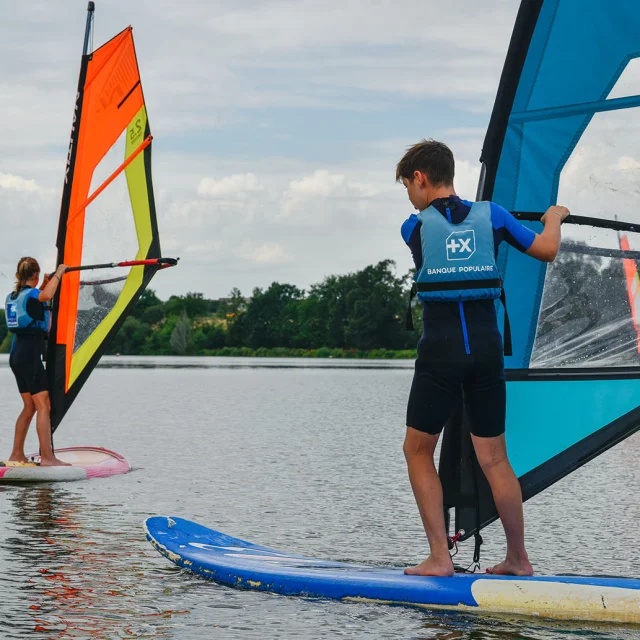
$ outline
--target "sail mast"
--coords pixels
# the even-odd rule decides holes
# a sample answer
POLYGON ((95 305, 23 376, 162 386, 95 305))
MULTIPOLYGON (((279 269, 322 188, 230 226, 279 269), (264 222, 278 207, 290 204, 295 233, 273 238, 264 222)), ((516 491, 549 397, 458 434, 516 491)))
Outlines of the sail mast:
MULTIPOLYGON (((88 51, 92 29, 95 6, 93 0, 88 2, 82 57, 79 76, 66 164, 56 244, 57 250, 57 266, 64 263, 66 228, 69 210, 73 177, 77 154, 79 128, 82 109, 84 89, 89 59, 88 51)), ((46 364, 51 405, 51 421, 52 431, 56 430, 62 418, 64 412, 61 408, 63 403, 65 388, 64 368, 56 365, 58 361, 64 362, 66 356, 64 347, 59 345, 57 340, 58 326, 58 315, 60 311, 60 296, 63 286, 62 282, 52 302, 52 320, 48 343, 46 364)))
POLYGON ((93 19, 93 15, 95 10, 95 4, 92 0, 88 4, 84 44, 83 47, 83 56, 86 56, 88 53, 88 49, 93 19))

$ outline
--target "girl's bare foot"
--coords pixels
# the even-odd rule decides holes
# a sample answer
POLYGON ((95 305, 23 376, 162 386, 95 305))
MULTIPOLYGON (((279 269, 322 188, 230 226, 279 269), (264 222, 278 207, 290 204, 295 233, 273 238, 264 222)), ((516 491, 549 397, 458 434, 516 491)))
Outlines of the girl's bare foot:
POLYGON ((55 466, 72 466, 71 464, 62 461, 54 457, 48 458, 41 457, 40 462, 40 466, 44 467, 55 466))
POLYGON ((405 569, 404 573, 408 575, 433 576, 448 577, 453 576, 454 572, 453 562, 447 554, 447 557, 440 560, 430 556, 425 560, 416 566, 405 569))
POLYGON ((12 453, 8 460, 9 461, 26 463, 28 460, 24 453, 20 454, 16 454, 12 453))

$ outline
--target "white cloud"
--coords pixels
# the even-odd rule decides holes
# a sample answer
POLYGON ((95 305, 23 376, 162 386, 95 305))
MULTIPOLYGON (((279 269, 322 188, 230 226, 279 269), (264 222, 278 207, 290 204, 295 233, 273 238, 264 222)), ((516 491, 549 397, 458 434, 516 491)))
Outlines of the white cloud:
POLYGON ((298 218, 307 216, 310 224, 317 224, 319 210, 325 211, 335 205, 335 200, 352 200, 355 207, 364 200, 373 196, 380 192, 380 187, 370 183, 363 183, 348 180, 344 175, 331 173, 325 169, 320 169, 310 175, 298 180, 292 180, 287 190, 284 194, 280 215, 284 218, 296 214, 298 218), (323 200, 333 202, 319 202, 323 200), (313 212, 308 208, 312 206, 313 212))
POLYGON ((259 181, 255 174, 250 173, 229 176, 221 179, 203 178, 200 182, 197 188, 197 192, 200 196, 216 198, 232 197, 240 199, 246 198, 250 195, 264 190, 264 186, 259 181))
POLYGON ((274 243, 255 244, 252 242, 245 242, 237 249, 233 251, 234 255, 239 258, 262 265, 276 264, 280 265, 289 263, 293 261, 292 257, 286 254, 286 253, 281 245, 274 243))
POLYGON ((313 175, 305 177, 300 180, 292 180, 289 187, 289 193, 293 196, 300 196, 305 197, 316 196, 325 197, 341 195, 347 195, 350 189, 348 184, 343 175, 332 175, 326 170, 318 170, 313 175))
POLYGON ((40 188, 33 179, 26 179, 20 176, 11 175, 11 174, 0 173, 0 188, 18 191, 38 191, 40 188))

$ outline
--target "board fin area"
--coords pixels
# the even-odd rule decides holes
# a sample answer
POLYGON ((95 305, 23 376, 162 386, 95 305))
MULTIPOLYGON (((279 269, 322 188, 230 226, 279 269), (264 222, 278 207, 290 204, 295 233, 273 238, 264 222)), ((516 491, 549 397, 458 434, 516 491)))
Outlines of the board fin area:
POLYGON ((504 613, 569 620, 600 621, 623 623, 640 623, 640 579, 610 578, 579 576, 534 576, 526 578, 483 574, 458 574, 448 578, 413 576, 404 575, 402 568, 393 569, 367 565, 329 561, 292 554, 253 544, 178 517, 156 516, 145 521, 147 539, 157 551, 177 565, 209 579, 231 586, 265 591, 291 596, 318 597, 350 601, 361 601, 483 613, 504 613))

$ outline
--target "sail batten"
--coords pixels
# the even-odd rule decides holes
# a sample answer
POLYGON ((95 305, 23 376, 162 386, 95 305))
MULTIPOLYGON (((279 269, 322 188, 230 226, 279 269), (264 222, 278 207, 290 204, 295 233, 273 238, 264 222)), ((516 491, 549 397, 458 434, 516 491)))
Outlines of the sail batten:
POLYGON ((91 203, 112 183, 114 179, 124 171, 138 155, 140 153, 152 142, 152 137, 150 134, 141 145, 111 174, 87 199, 72 215, 68 217, 68 222, 72 222, 77 216, 82 214, 91 203))
POLYGON ((516 124, 561 118, 578 115, 592 115, 596 113, 601 113, 609 111, 615 111, 640 106, 640 95, 621 98, 569 105, 561 107, 533 110, 512 113, 509 119, 510 124, 516 124))

